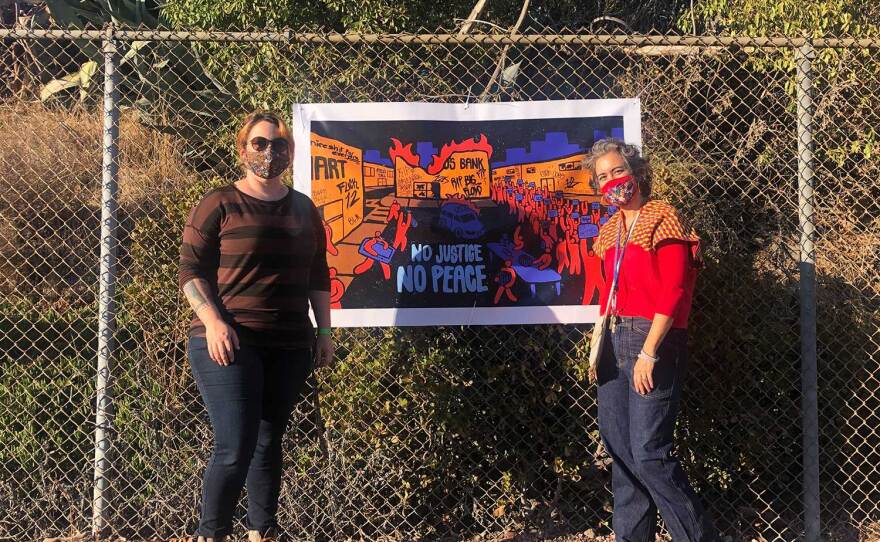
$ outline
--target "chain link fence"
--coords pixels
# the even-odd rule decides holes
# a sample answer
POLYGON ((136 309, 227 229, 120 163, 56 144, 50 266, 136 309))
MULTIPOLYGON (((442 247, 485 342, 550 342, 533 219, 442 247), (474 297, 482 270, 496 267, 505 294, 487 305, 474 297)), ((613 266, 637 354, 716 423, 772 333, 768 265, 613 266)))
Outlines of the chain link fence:
MULTIPOLYGON (((687 213, 703 236, 707 261, 693 305, 690 372, 678 428, 678 453, 724 534, 734 540, 815 539, 820 501, 823 538, 845 541, 880 540, 880 206, 879 202, 880 40, 591 35, 524 29, 517 35, 345 35, 285 32, 229 33, 36 29, 34 25, 0 29, 0 232, 0 539, 29 539, 90 533, 141 540, 185 537, 196 529, 202 469, 210 452, 211 431, 184 354, 189 307, 176 289, 177 251, 186 213, 207 189, 237 178, 232 139, 236 123, 253 107, 288 111, 294 102, 532 100, 640 97, 644 147, 655 168, 655 192, 687 213)), ((611 530, 610 462, 599 446, 594 388, 585 379, 589 326, 551 326, 337 329, 338 365, 316 373, 288 431, 279 521, 294 540, 388 540, 603 539, 611 530)))

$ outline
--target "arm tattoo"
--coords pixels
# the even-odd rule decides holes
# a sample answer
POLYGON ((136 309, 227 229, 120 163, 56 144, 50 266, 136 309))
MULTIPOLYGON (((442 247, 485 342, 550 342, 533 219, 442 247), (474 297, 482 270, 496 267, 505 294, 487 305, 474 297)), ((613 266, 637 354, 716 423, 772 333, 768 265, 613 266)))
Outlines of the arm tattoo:
POLYGON ((199 290, 196 283, 200 279, 193 279, 186 283, 183 288, 183 291, 193 310, 198 315, 199 310, 206 306, 210 306, 209 302, 202 294, 199 290))

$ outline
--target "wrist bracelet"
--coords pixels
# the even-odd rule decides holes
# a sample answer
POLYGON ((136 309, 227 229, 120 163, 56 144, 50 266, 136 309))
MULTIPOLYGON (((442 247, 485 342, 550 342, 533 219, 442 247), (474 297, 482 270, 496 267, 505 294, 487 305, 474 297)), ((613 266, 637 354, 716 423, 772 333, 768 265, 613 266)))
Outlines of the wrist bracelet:
POLYGON ((653 363, 657 362, 659 358, 656 356, 652 356, 648 354, 642 349, 640 352, 639 357, 647 360, 653 363))
POLYGON ((331 333, 331 328, 318 328, 317 333, 319 335, 331 336, 332 332, 331 333))

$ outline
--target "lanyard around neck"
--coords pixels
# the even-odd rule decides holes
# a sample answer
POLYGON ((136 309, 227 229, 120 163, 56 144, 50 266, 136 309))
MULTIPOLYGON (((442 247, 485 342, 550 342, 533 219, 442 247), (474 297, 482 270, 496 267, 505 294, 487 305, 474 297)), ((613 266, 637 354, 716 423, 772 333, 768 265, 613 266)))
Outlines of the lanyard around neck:
POLYGON ((626 247, 633 232, 640 215, 640 211, 638 211, 635 217, 629 226, 627 232, 623 245, 621 245, 621 238, 623 227, 623 211, 619 211, 621 214, 617 235, 613 278, 611 287, 608 311, 606 313, 611 314, 615 314, 616 306, 616 294, 618 286, 619 275, 626 247))

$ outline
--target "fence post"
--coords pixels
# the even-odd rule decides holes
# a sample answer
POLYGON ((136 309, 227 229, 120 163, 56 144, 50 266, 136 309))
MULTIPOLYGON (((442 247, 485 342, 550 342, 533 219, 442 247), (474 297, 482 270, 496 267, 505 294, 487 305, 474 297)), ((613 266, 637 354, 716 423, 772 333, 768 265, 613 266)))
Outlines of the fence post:
POLYGON ((101 205, 100 255, 98 332, 95 447, 92 528, 93 535, 99 537, 106 527, 108 490, 108 475, 111 443, 110 438, 112 419, 110 364, 112 355, 115 324, 115 285, 117 236, 118 144, 119 117, 117 84, 117 50, 113 39, 112 26, 108 26, 102 45, 104 59, 103 154, 101 205))
POLYGON ((817 317, 817 301, 814 238, 815 234, 813 190, 814 186, 812 68, 815 51, 810 42, 796 49, 796 72, 798 157, 798 200, 800 236, 799 290, 800 294, 802 415, 803 437, 804 542, 818 542, 820 538, 820 504, 819 451, 817 351, 816 323, 817 317))

